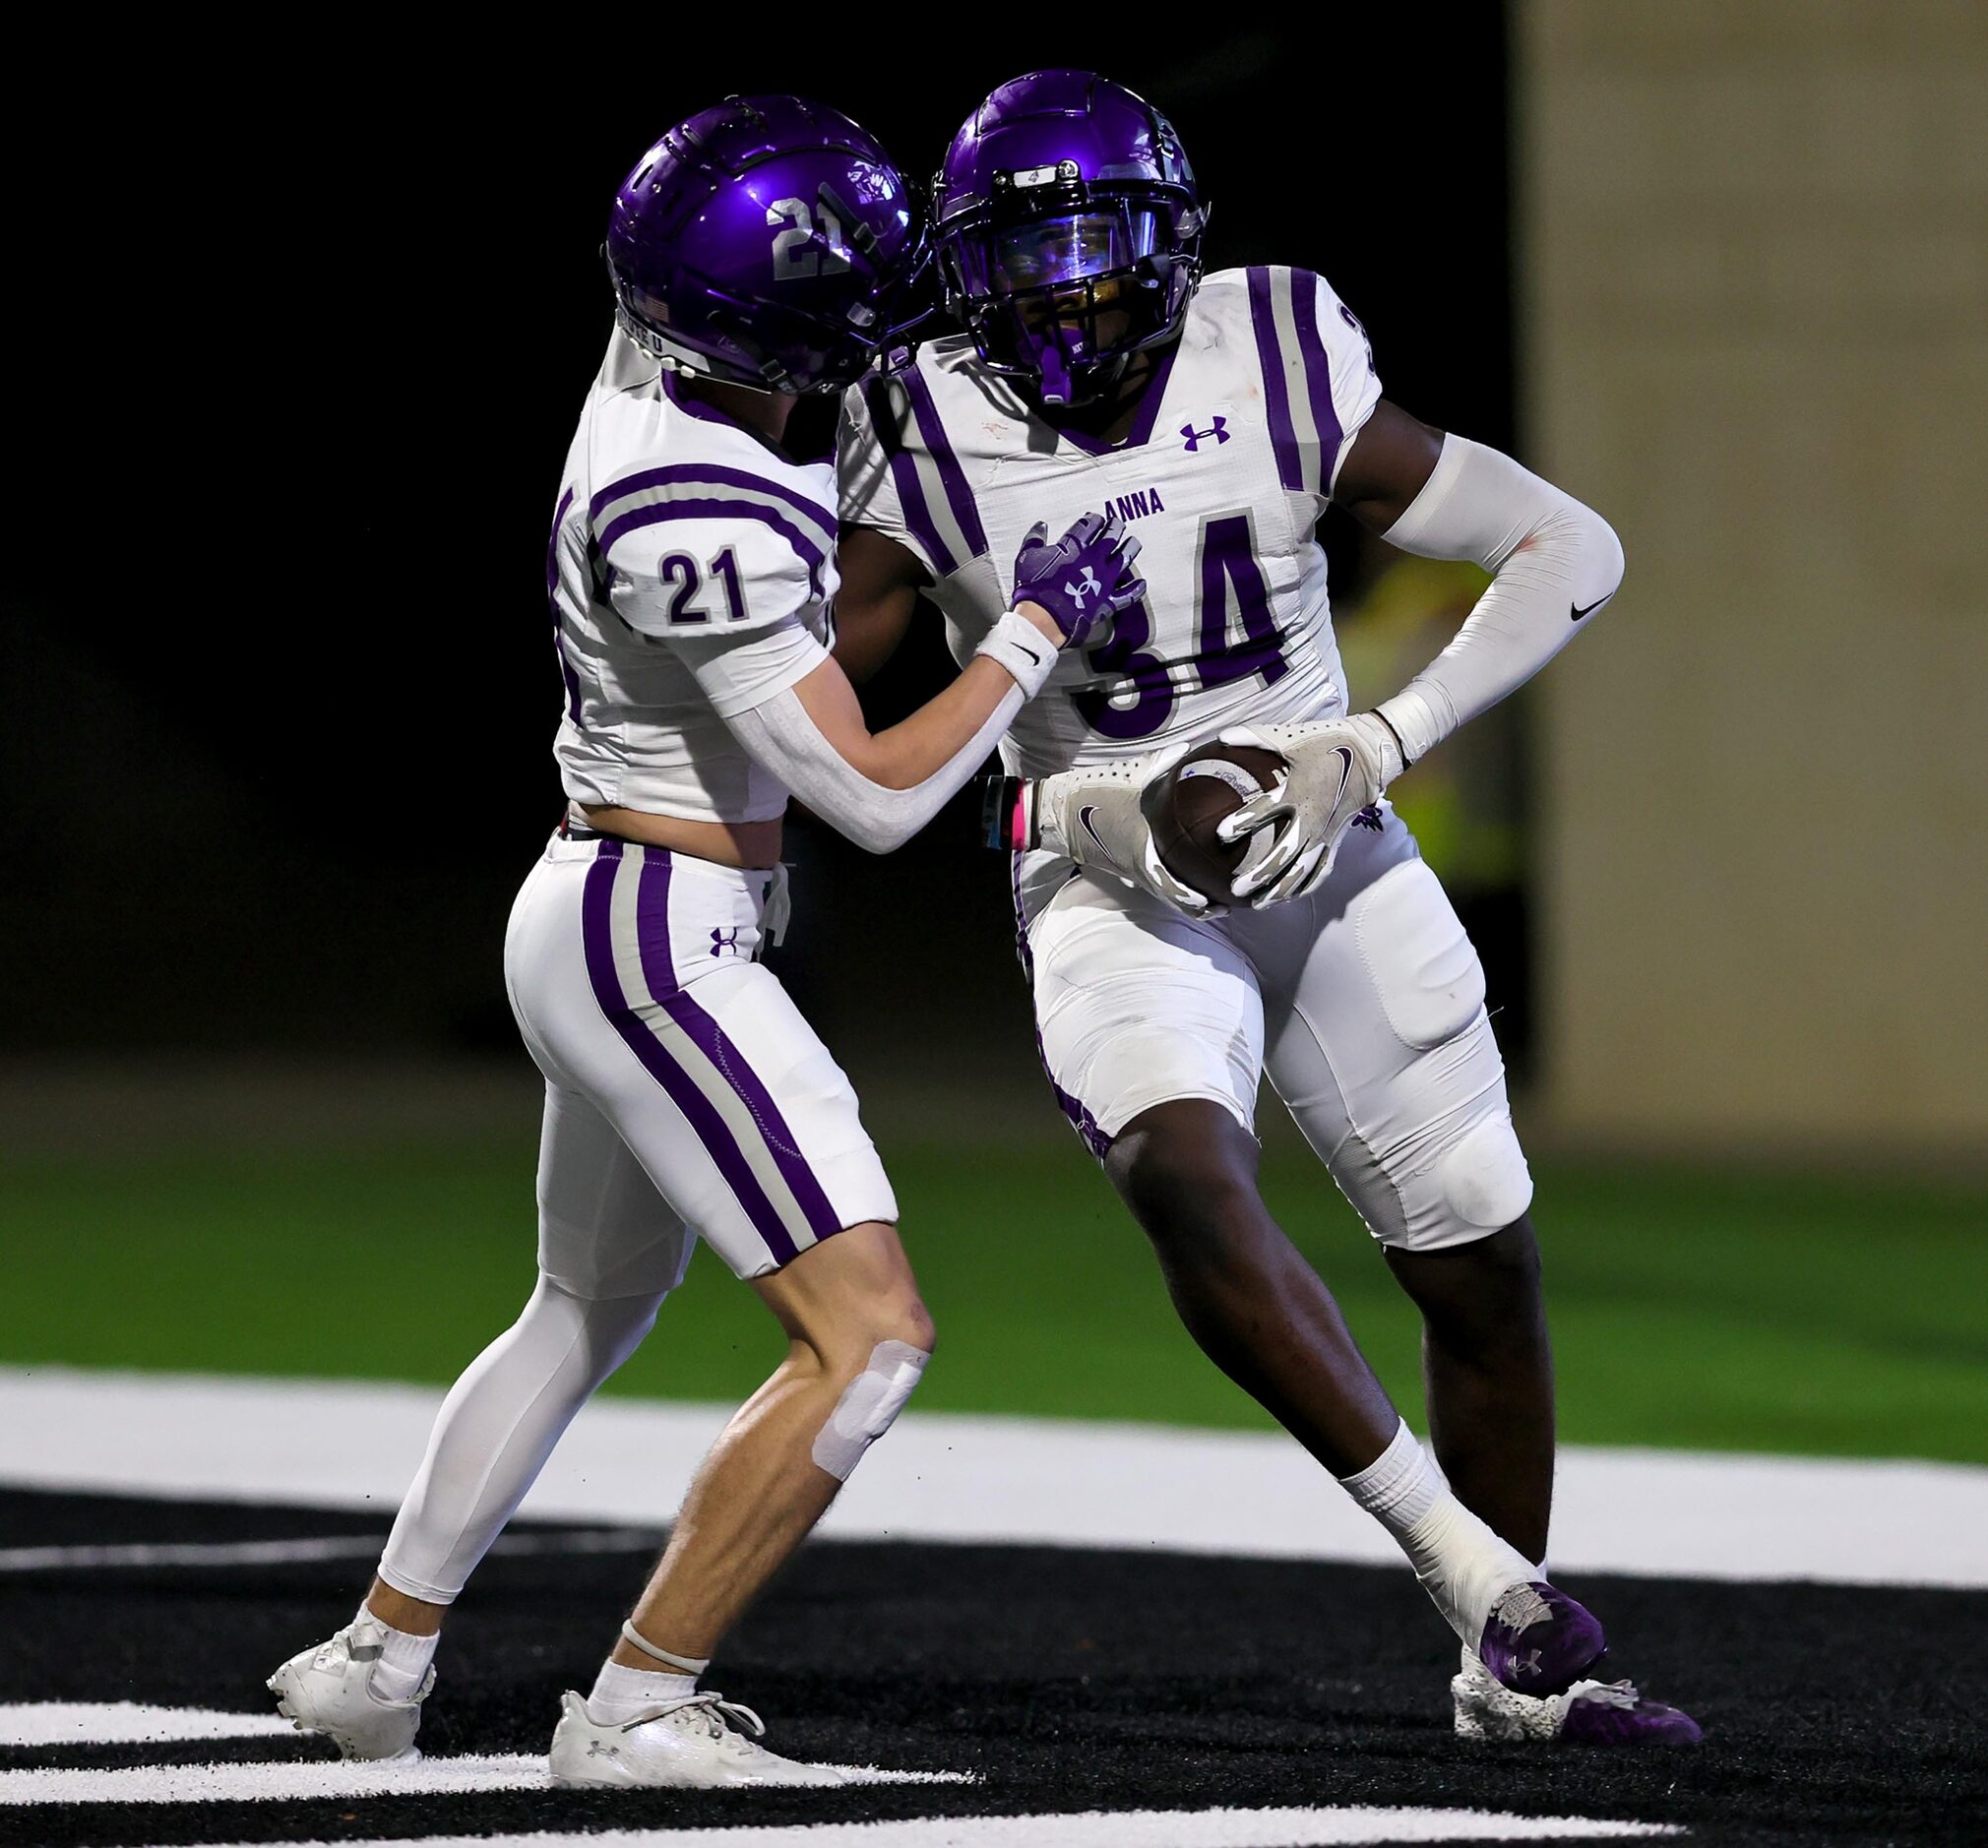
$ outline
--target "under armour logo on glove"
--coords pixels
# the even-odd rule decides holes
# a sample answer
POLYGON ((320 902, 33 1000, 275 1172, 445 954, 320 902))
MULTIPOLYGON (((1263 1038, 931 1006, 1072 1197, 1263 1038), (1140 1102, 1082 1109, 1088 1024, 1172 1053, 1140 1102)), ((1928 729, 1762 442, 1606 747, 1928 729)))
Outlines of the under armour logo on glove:
POLYGON ((1190 453, 1195 453, 1204 441, 1212 440, 1217 447, 1230 439, 1225 427, 1225 416, 1216 413, 1211 420, 1211 428, 1205 430, 1196 430, 1191 423, 1181 428, 1185 449, 1190 453))
POLYGON ((1046 524, 1038 522, 1026 534, 1017 558, 1012 607, 1030 601, 1048 614, 1062 635, 1064 647, 1079 647, 1099 623, 1141 598, 1147 585, 1132 570, 1141 542, 1126 531, 1122 518, 1087 513, 1074 523, 1055 544, 1048 543, 1046 524))

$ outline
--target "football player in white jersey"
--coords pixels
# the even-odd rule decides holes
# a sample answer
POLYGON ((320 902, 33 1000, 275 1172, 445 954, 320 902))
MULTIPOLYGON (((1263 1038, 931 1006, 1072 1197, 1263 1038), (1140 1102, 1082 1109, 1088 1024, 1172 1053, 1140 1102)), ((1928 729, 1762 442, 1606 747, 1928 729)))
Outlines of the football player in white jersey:
POLYGON ((645 1336, 701 1236, 759 1293, 789 1338, 788 1358, 729 1424, 692 1482, 666 1550, 589 1695, 566 1694, 550 1753, 554 1782, 579 1785, 835 1784, 839 1770, 780 1758, 757 1744, 758 1717, 698 1685, 715 1645, 908 1399, 934 1337, 897 1233, 898 1206, 846 1078, 759 955, 782 928, 781 818, 790 791, 872 850, 898 845, 964 783, 1069 646, 1142 591, 1122 523, 1086 515, 1054 545, 1037 528, 1017 549, 1015 597, 955 682, 902 723, 873 736, 826 644, 837 582, 834 469, 780 446, 798 392, 842 388, 894 341, 930 245, 925 218, 880 147, 848 118, 790 96, 732 97, 665 134, 620 188, 607 242, 619 323, 566 462, 546 569, 566 704, 556 745, 569 813, 518 896, 506 941, 506 980, 520 1028, 547 1082, 539 1170, 539 1281, 521 1318, 456 1383, 355 1621, 280 1668, 270 1684, 286 1715, 359 1758, 411 1751, 443 1617, 584 1402, 645 1336))
POLYGON ((1675 1744, 1699 1737, 1688 1715, 1595 1677, 1601 1627, 1543 1577, 1554 1459, 1552 1376, 1525 1160, 1515 1136, 1475 950, 1384 791, 1393 777, 1536 670, 1609 600, 1623 573, 1620 546, 1602 519, 1496 451, 1430 429, 1384 400, 1363 328, 1320 276, 1269 266, 1200 277, 1203 206, 1172 125, 1134 92, 1086 71, 1045 71, 1003 85, 970 116, 946 154, 934 207, 948 301, 968 332, 923 345, 912 367, 847 393, 839 452, 843 530, 838 652, 859 679, 895 647, 921 591, 937 603, 961 659, 1006 609, 999 567, 1027 522, 1095 504, 1122 516, 1142 537, 1149 592, 1087 649, 1070 651, 1001 746, 1013 790, 999 811, 1043 1062, 1062 1106, 1151 1239, 1181 1318, 1212 1360, 1263 1403, 1400 1542, 1463 1647, 1452 1694, 1457 1729, 1468 1736, 1675 1744), (1426 1384, 1437 1468, 1386 1397, 1323 1283, 1269 1215, 1256 1187, 1255 1102, 1266 1075, 1425 1317, 1426 1384), (1316 524, 1331 500, 1404 550, 1481 562, 1495 580, 1440 659, 1373 711, 1349 713, 1316 524), (1274 747, 1288 773, 1223 825, 1245 847, 1236 908, 1220 914, 1157 861, 1140 796, 1190 746, 1219 739, 1274 747))

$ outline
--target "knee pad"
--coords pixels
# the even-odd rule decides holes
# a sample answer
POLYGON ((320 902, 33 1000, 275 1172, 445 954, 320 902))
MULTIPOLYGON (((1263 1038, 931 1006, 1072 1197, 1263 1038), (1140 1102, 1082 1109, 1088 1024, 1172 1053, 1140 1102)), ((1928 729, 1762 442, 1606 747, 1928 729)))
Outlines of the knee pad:
POLYGON ((1508 1114, 1501 1111, 1478 1122, 1441 1156, 1438 1177, 1443 1199, 1456 1221, 1482 1236, 1497 1232, 1521 1217, 1530 1203, 1533 1189, 1528 1166, 1508 1114))
POLYGON ((930 1357, 928 1352, 892 1338, 876 1345, 863 1372, 846 1386, 829 1419, 813 1443, 812 1461, 839 1481, 845 1481, 870 1446, 890 1428, 915 1387, 930 1357))

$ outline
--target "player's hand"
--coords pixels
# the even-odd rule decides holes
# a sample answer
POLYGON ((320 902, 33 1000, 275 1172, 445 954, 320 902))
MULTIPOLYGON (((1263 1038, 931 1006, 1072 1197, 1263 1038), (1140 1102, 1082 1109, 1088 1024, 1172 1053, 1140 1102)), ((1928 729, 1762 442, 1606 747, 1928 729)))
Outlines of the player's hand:
POLYGON ((1217 832, 1231 842, 1267 830, 1276 831, 1270 850, 1234 880, 1235 895, 1255 909, 1311 893, 1328 879, 1346 829, 1360 812, 1374 804, 1404 766, 1399 740, 1380 715, 1369 712, 1330 721, 1232 728, 1219 734, 1220 743, 1251 745, 1280 753, 1290 767, 1280 785, 1251 799, 1221 821, 1217 832))
POLYGON ((991 815, 990 844, 1021 850, 1039 846, 1147 891, 1178 909, 1193 916, 1216 915, 1221 908, 1174 877, 1161 863, 1150 833, 1147 805, 1163 793, 1165 776, 1190 747, 1184 745, 1132 760, 1069 770, 1034 780, 997 779, 999 809, 991 815))
POLYGON ((1016 560, 1012 607, 1031 602, 1051 619, 1065 648, 1083 646, 1097 625, 1142 597, 1147 585, 1132 569, 1142 543, 1127 531, 1121 518, 1086 513, 1055 543, 1048 542, 1046 523, 1039 522, 1027 532, 1016 560))

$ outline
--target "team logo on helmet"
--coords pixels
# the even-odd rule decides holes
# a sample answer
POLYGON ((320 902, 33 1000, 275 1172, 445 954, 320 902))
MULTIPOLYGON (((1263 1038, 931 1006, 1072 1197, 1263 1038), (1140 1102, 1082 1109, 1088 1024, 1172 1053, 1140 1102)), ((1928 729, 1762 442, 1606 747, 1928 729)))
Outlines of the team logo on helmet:
POLYGON ((842 388, 901 341, 929 308, 923 285, 931 248, 925 206, 876 140, 845 115, 794 95, 733 96, 670 129, 640 160, 616 194, 605 249, 620 322, 628 336, 669 368, 761 389, 795 393, 842 388))

